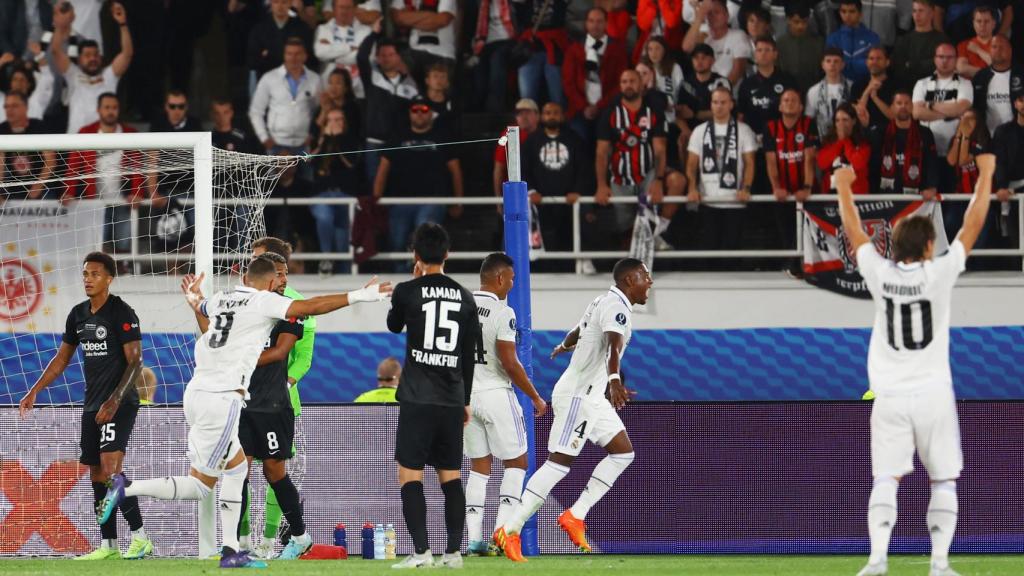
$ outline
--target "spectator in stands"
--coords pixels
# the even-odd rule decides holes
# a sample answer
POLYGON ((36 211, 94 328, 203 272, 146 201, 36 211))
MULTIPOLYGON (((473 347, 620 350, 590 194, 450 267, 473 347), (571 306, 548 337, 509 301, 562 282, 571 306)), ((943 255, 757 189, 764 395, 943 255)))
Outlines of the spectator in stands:
POLYGON ((397 403, 396 394, 400 382, 402 367, 398 360, 393 357, 387 357, 377 366, 377 388, 363 393, 354 400, 355 403, 397 403))
MULTIPOLYGON (((955 183, 951 190, 954 194, 973 194, 975 185, 978 179, 979 171, 975 163, 976 156, 989 149, 990 141, 989 133, 976 110, 968 109, 962 115, 956 132, 945 160, 953 169, 955 174, 955 183)), ((961 227, 967 204, 962 202, 943 202, 943 221, 949 237, 954 237, 961 227)), ((987 226, 979 238, 980 245, 984 246, 987 239, 987 226)), ((1013 122, 1012 117, 1009 122, 1013 122)))
POLYGON ((586 26, 586 36, 583 42, 574 42, 568 48, 562 70, 563 88, 568 103, 567 110, 569 125, 589 143, 594 141, 595 125, 600 114, 619 92, 619 79, 623 71, 630 66, 625 43, 609 38, 606 32, 607 21, 605 10, 593 7, 587 12, 586 26))
POLYGON ((887 124, 873 128, 868 132, 871 149, 870 178, 874 192, 885 194, 920 194, 926 201, 935 199, 940 174, 938 168, 939 159, 936 153, 934 137, 931 131, 913 118, 912 94, 902 89, 895 93, 891 102, 892 120, 887 124))
MULTIPOLYGON (((145 158, 139 151, 76 151, 69 154, 67 162, 67 172, 62 200, 93 198, 105 201, 103 240, 106 248, 118 253, 131 252, 131 210, 137 201, 151 196, 156 203, 155 179, 146 178, 141 171, 145 158)), ((96 99, 98 120, 81 128, 78 133, 136 133, 133 127, 120 121, 120 102, 114 93, 103 93, 96 99)))
POLYGON ((27 98, 28 104, 28 117, 38 120, 43 120, 46 109, 49 105, 53 94, 53 78, 48 66, 44 66, 45 71, 35 72, 28 67, 20 66, 12 70, 9 81, 9 92, 19 92, 27 98), (49 83, 46 87, 38 86, 36 78, 37 73, 42 81, 49 83))
POLYGON ((739 30, 729 28, 729 17, 725 0, 705 0, 697 6, 693 22, 684 39, 682 47, 685 52, 692 52, 697 44, 705 43, 713 49, 715 57, 713 70, 726 78, 735 86, 745 76, 748 63, 752 55, 749 39, 745 33, 739 30), (709 25, 706 32, 700 29, 705 22, 709 25))
POLYGON ((525 141, 522 152, 522 178, 530 185, 530 201, 538 205, 541 232, 545 249, 549 251, 566 251, 572 249, 572 214, 569 206, 577 201, 581 194, 592 189, 592 161, 584 142, 574 131, 565 128, 562 106, 550 101, 543 108, 541 119, 542 128, 536 131, 525 141), (566 196, 566 204, 540 204, 541 198, 566 196))
POLYGON ((347 71, 352 84, 351 91, 356 99, 365 99, 365 92, 358 71, 357 56, 359 47, 365 38, 372 32, 372 28, 356 19, 355 0, 334 0, 332 18, 317 28, 314 43, 314 54, 321 63, 321 74, 323 82, 327 84, 334 70, 342 69, 347 71))
POLYGON ((814 119, 819 129, 819 136, 824 138, 830 129, 834 114, 840 104, 851 101, 852 81, 842 75, 845 64, 842 52, 834 47, 827 47, 824 53, 821 64, 822 69, 825 73, 824 78, 818 83, 811 87, 807 94, 806 115, 814 119))
POLYGON ((12 59, 23 56, 28 39, 28 28, 26 18, 26 2, 16 1, 0 2, 0 53, 0 57, 12 59))
MULTIPOLYGON (((364 195, 364 168, 360 165, 360 154, 351 154, 361 149, 361 142, 356 134, 348 132, 346 114, 339 108, 332 108, 327 111, 325 124, 316 136, 312 154, 321 155, 313 159, 314 183, 315 198, 351 198, 364 195)), ((315 221, 320 252, 348 252, 350 225, 348 205, 334 205, 318 204, 309 207, 315 221)), ((323 278, 335 273, 347 273, 351 267, 350 262, 322 260, 319 264, 318 271, 323 278)))
POLYGON ((247 62, 250 73, 250 92, 254 89, 264 74, 281 66, 286 44, 291 38, 298 38, 308 54, 312 47, 312 31, 301 19, 290 14, 291 0, 269 0, 270 11, 251 30, 248 39, 247 62))
POLYGON ((531 42, 534 51, 527 61, 518 67, 518 89, 521 97, 538 101, 553 101, 565 105, 562 77, 562 59, 569 47, 569 39, 566 27, 568 0, 527 0, 525 10, 528 15, 524 29, 519 38, 519 42, 531 42), (543 98, 542 83, 546 89, 547 98, 543 98))
POLYGON ((945 34, 934 27, 935 13, 933 0, 914 0, 912 15, 915 29, 897 39, 892 55, 892 75, 902 87, 910 88, 917 79, 933 74, 935 68, 934 59, 935 49, 941 44, 948 41, 945 34))
POLYGON ((746 209, 754 177, 755 155, 758 145, 757 138, 747 125, 736 120, 732 115, 734 104, 732 94, 728 89, 720 87, 712 91, 712 118, 694 129, 688 144, 687 179, 689 186, 688 201, 695 203, 705 200, 712 202, 701 207, 701 243, 704 250, 732 250, 740 248, 746 209))
POLYGON ((188 100, 186 95, 178 90, 171 90, 166 93, 163 112, 150 127, 150 132, 194 132, 203 131, 200 121, 194 117, 188 114, 188 100))
POLYGON ((895 42, 899 25, 899 13, 901 9, 909 16, 910 0, 892 0, 886 1, 870 0, 862 3, 860 20, 871 30, 879 36, 879 46, 891 47, 895 42))
POLYGON ((711 94, 717 87, 723 87, 731 91, 732 87, 730 82, 724 77, 713 71, 714 57, 714 52, 707 44, 698 44, 694 49, 691 56, 692 72, 684 75, 684 80, 677 94, 678 110, 678 115, 686 121, 686 126, 681 126, 680 149, 686 149, 691 131, 698 124, 708 121, 711 117, 711 94))
MULTIPOLYGON (((8 199, 41 199, 46 198, 49 186, 42 182, 51 178, 56 162, 56 153, 48 151, 43 153, 35 152, 0 152, 0 184, 5 184, 0 190, 0 203, 8 199), (26 184, 12 186, 11 183, 20 181, 26 184)), ((23 93, 16 91, 11 91, 2 98, 6 121, 0 123, 0 136, 26 134, 44 134, 46 131, 42 121, 28 117, 28 102, 23 93)))
MULTIPOLYGON (((539 109, 535 101, 524 97, 518 101, 515 108, 515 121, 519 129, 519 138, 521 146, 526 141, 528 137, 536 131, 540 120, 539 109)), ((502 197, 502 184, 507 178, 507 150, 503 140, 499 140, 493 156, 494 164, 492 175, 492 185, 495 196, 502 197)), ((498 208, 499 214, 503 209, 499 203, 498 208)), ((506 136, 507 131, 503 131, 502 137, 506 136)))
POLYGON ((78 133, 82 127, 97 122, 96 102, 99 94, 116 92, 119 80, 127 71, 133 57, 133 45, 124 7, 120 2, 112 2, 111 14, 120 31, 121 52, 114 57, 109 66, 103 68, 99 45, 93 40, 80 41, 78 47, 78 65, 73 64, 64 49, 64 45, 70 34, 75 15, 73 10, 62 11, 63 5, 58 4, 53 11, 54 33, 50 46, 50 56, 56 71, 64 77, 68 94, 69 115, 67 133, 78 133))
POLYGON ((868 77, 868 71, 866 65, 866 59, 868 51, 871 47, 880 45, 880 39, 878 35, 862 23, 862 0, 839 0, 839 10, 842 26, 827 37, 826 46, 840 49, 845 62, 844 73, 847 78, 854 82, 868 77))
MULTIPOLYGON (((691 26, 689 27, 698 26, 703 29, 700 31, 707 33, 709 25, 706 19, 701 23, 697 21, 698 14, 697 13, 702 4, 707 3, 707 0, 687 0, 683 3, 682 20, 691 26)), ((739 16, 742 10, 743 2, 752 0, 723 0, 722 4, 726 7, 727 24, 731 27, 739 29, 741 20, 739 16)))
POLYGON ((356 6, 356 18, 363 23, 371 26, 376 22, 380 20, 383 14, 381 0, 364 0, 356 6))
POLYGON ((356 57, 364 89, 367 96, 364 133, 367 152, 364 156, 368 182, 373 182, 376 177, 380 156, 376 149, 383 148, 402 124, 401 115, 407 110, 409 101, 418 95, 416 84, 406 73, 395 43, 388 39, 381 39, 381 19, 374 23, 372 32, 364 40, 356 57), (370 55, 376 48, 376 62, 371 63, 370 55))
POLYGON ((473 56, 478 60, 473 73, 474 96, 473 109, 494 113, 504 113, 507 109, 507 99, 508 57, 517 36, 514 8, 511 0, 480 0, 475 33, 471 45, 473 56))
POLYGON ((235 114, 234 107, 229 99, 216 98, 211 102, 210 113, 210 119, 213 125, 212 136, 213 146, 224 150, 250 154, 260 154, 264 152, 261 144, 254 134, 247 130, 242 123, 235 123, 234 118, 235 114))
MULTIPOLYGON (((285 200, 286 205, 268 206, 264 209, 264 217, 267 232, 274 237, 291 239, 293 247, 296 243, 295 238, 313 237, 315 233, 315 226, 306 206, 288 205, 287 200, 295 198, 309 198, 313 196, 312 182, 300 176, 302 164, 288 166, 281 174, 274 187, 271 196, 285 200)), ((288 155, 288 151, 280 150, 277 155, 281 156, 288 155)), ((296 247, 295 253, 305 251, 296 247)), ((300 265, 298 273, 303 273, 303 269, 300 265)), ((310 245, 303 240, 305 247, 310 245)))
POLYGON ((665 38, 658 36, 653 36, 646 43, 644 54, 640 60, 650 66, 654 73, 654 89, 665 95, 666 107, 665 111, 667 120, 672 127, 676 121, 676 98, 683 82, 683 71, 670 52, 665 38))
POLYGON ((868 52, 867 65, 870 77, 854 84, 852 88, 852 100, 855 104, 860 124, 868 129, 877 126, 886 126, 891 118, 889 106, 896 89, 896 80, 888 75, 889 59, 885 49, 881 47, 874 47, 868 52))
POLYGON ((991 65, 979 71, 973 78, 973 106, 982 122, 982 126, 992 135, 999 125, 1013 120, 1014 114, 1010 94, 1014 87, 1024 87, 1024 72, 1012 66, 1012 49, 1010 41, 1004 36, 996 35, 991 42, 991 65))
MULTIPOLYGON (((645 103, 666 116, 666 168, 663 189, 665 195, 682 197, 685 193, 685 171, 686 157, 685 146, 680 146, 679 140, 680 132, 676 125, 667 120, 669 106, 666 94, 655 89, 656 75, 654 70, 641 60, 634 68, 641 78, 641 96, 645 103)), ((681 205, 674 203, 664 203, 655 208, 661 217, 661 228, 665 231, 681 205)), ((669 250, 673 247, 665 238, 659 235, 655 239, 655 250, 669 250)))
POLYGON ((451 96, 450 90, 451 86, 450 75, 452 70, 446 63, 438 61, 431 64, 427 67, 423 83, 425 88, 424 97, 431 108, 435 124, 441 132, 447 133, 446 141, 454 141, 458 133, 456 105, 451 96))
MULTIPOLYGON (((769 37, 774 39, 774 32, 771 27, 770 15, 767 10, 760 6, 755 6, 744 13, 744 24, 743 28, 747 35, 751 45, 751 53, 754 54, 756 64, 756 47, 757 39, 764 37, 769 37)), ((754 70, 748 66, 747 73, 748 76, 753 74, 754 70)))
POLYGON ((972 79, 979 71, 992 65, 992 49, 991 45, 994 35, 998 18, 995 8, 988 5, 979 5, 973 9, 973 25, 975 36, 959 43, 957 47, 958 57, 956 67, 958 73, 967 78, 972 79))
MULTIPOLYGON (((956 54, 954 46, 949 43, 943 43, 936 48, 935 57, 936 73, 917 81, 913 91, 913 117, 932 130, 935 140, 937 154, 941 157, 946 156, 960 117, 965 110, 971 107, 973 100, 973 88, 970 81, 959 76, 955 71, 956 54)), ((946 164, 940 165, 939 192, 948 192, 952 186, 952 172, 946 164)))
POLYGON ((319 98, 319 105, 315 115, 314 124, 321 129, 326 125, 328 111, 335 108, 341 109, 345 113, 346 127, 346 134, 362 138, 361 108, 357 103, 352 91, 352 82, 347 70, 343 68, 336 68, 330 72, 319 98))
MULTIPOLYGON (((690 0, 638 0, 636 7, 636 23, 639 33, 637 40, 637 47, 644 51, 648 46, 647 42, 654 37, 662 37, 667 45, 673 47, 680 47, 684 36, 684 31, 681 18, 682 12, 682 5, 690 0)), ((635 49, 633 61, 638 59, 635 49)), ((627 3, 619 1, 625 9, 627 3)), ((611 31, 610 36, 617 37, 611 31)), ((625 40, 624 36, 619 38, 621 40, 625 40)), ((610 23, 609 29, 613 28, 610 23)), ((606 6, 606 10, 611 10, 606 6)))
MULTIPOLYGON (((383 153, 373 187, 374 197, 460 197, 464 196, 461 166, 451 146, 431 146, 443 142, 443 138, 434 125, 432 111, 426 100, 420 97, 411 101, 408 108, 409 127, 390 143, 389 148, 394 148, 383 153)), ((410 234, 424 222, 443 223, 445 214, 445 205, 425 203, 416 205, 389 205, 389 233, 391 251, 404 253, 408 248, 410 234)), ((449 204, 448 211, 453 218, 461 217, 463 207, 449 204)), ((395 272, 408 272, 408 262, 397 262, 395 272)))
POLYGON ((777 67, 778 52, 775 40, 768 36, 757 37, 754 55, 756 66, 756 72, 742 81, 738 93, 737 111, 739 120, 747 125, 757 134, 761 134, 767 121, 779 116, 779 103, 782 93, 789 88, 795 88, 796 84, 792 77, 777 67))
MULTIPOLYGON (((777 201, 773 207, 777 245, 783 248, 795 248, 796 230, 796 205, 790 199, 803 203, 813 191, 815 176, 815 160, 818 143, 818 132, 813 120, 805 115, 801 93, 791 86, 782 93, 779 104, 779 116, 767 122, 762 135, 767 174, 772 193, 777 201)), ((787 270, 799 277, 802 270, 799 260, 793 260, 787 270)))
MULTIPOLYGON (((606 11, 608 22, 608 34, 611 38, 628 43, 628 36, 633 24, 634 15, 640 15, 642 0, 631 6, 629 0, 594 0, 593 7, 599 7, 606 11)), ((638 26, 638 36, 634 45, 634 52, 632 56, 635 61, 638 57, 637 50, 642 50, 642 42, 646 39, 641 37, 645 35, 645 31, 638 26)), ((670 8, 679 6, 681 0, 664 0, 670 8)), ((678 10, 674 13, 679 14, 678 10)))
POLYGON ((299 154, 308 150, 309 130, 321 89, 319 76, 305 66, 307 56, 304 42, 301 38, 291 37, 284 44, 284 64, 268 72, 261 77, 249 108, 249 118, 255 132, 269 155, 284 152, 291 154, 299 154))
POLYGON ((434 62, 441 61, 454 69, 456 52, 455 25, 458 8, 456 0, 392 0, 390 11, 392 20, 398 27, 411 29, 409 40, 410 55, 413 65, 413 76, 421 82, 428 67, 434 62))
MULTIPOLYGON (((1019 160, 1024 157, 1024 90, 1014 89, 1012 93, 1013 103, 1016 114, 1014 120, 998 127, 992 139, 991 149, 997 158, 993 186, 997 191, 989 217, 988 230, 989 244, 995 247, 1015 247, 1019 245, 1017 221, 1018 204, 1010 200, 1017 194, 1024 193, 1024 163, 1019 160)), ((1014 267, 1019 270, 1019 259, 1014 267)))
POLYGON ((825 40, 820 36, 811 33, 808 28, 810 20, 810 9, 805 2, 789 2, 785 8, 787 33, 778 39, 779 67, 792 76, 802 95, 806 94, 807 90, 821 78, 821 63, 825 40))
POLYGON ((817 155, 817 162, 822 174, 821 181, 821 192, 827 194, 836 194, 835 190, 831 183, 831 173, 840 166, 850 166, 858 176, 852 188, 855 194, 869 194, 869 183, 871 148, 857 119, 856 111, 849 102, 843 102, 838 105, 827 133, 817 155))

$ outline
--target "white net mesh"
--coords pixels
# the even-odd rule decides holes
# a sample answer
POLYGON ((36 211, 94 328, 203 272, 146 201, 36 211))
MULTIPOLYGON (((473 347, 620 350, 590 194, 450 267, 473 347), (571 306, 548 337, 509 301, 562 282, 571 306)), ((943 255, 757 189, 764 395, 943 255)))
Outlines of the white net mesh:
MULTIPOLYGON (((135 150, 130 135, 125 135, 125 150, 0 152, 0 345, 0 404, 17 405, 59 348, 70 308, 85 299, 81 277, 83 256, 99 249, 114 256, 120 273, 110 289, 132 306, 140 319, 144 365, 152 371, 147 387, 140 386, 140 396, 158 404, 179 403, 193 369, 192 354, 196 331, 194 319, 180 295, 180 275, 196 271, 196 237, 213 237, 213 290, 235 283, 239 265, 249 256, 251 241, 264 234, 263 205, 278 178, 299 161, 294 157, 254 156, 212 149, 212 194, 196 184, 196 160, 192 149, 135 150), (203 203, 212 204, 212 219, 196 219, 203 203)), ((78 554, 98 544, 98 526, 69 525, 59 529, 43 526, 45 518, 59 516, 60 506, 91 510, 93 501, 87 468, 79 465, 80 420, 56 421, 41 413, 53 406, 81 405, 85 384, 80 351, 61 376, 37 396, 35 413, 10 426, 18 433, 2 438, 0 485, 6 498, 0 498, 0 554, 78 554)), ((127 475, 138 478, 187 473, 188 465, 179 443, 170 441, 166 434, 181 431, 181 422, 170 422, 176 411, 147 414, 141 408, 124 462, 127 475)), ((149 501, 141 505, 146 528, 164 555, 195 554, 195 543, 176 538, 183 526, 195 523, 195 504, 149 501)), ((122 547, 127 545, 128 526, 118 518, 122 547)), ((254 518, 254 533, 263 526, 254 518)), ((262 495, 262 483, 253 490, 262 495)))

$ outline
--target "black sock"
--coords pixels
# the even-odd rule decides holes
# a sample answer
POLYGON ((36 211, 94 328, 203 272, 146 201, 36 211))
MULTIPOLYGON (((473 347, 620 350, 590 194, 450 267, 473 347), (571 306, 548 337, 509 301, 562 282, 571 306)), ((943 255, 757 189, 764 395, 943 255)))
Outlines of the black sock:
POLYGON ((133 532, 143 528, 143 521, 139 504, 138 497, 133 496, 125 498, 119 505, 120 510, 123 517, 128 523, 130 528, 133 532))
POLYGON ((298 491, 292 482, 289 476, 285 475, 281 480, 270 484, 276 496, 283 515, 287 519, 292 536, 302 535, 307 531, 303 519, 303 513, 298 491))
POLYGON ((466 500, 461 479, 454 479, 440 485, 444 496, 445 521, 448 537, 446 553, 451 554, 461 551, 461 547, 465 522, 465 512, 466 500))
MULTIPOLYGON (((104 523, 100 525, 102 538, 105 540, 116 539, 117 535, 116 518, 115 514, 111 514, 110 518, 104 523)), ((107 486, 105 482, 97 482, 93 481, 92 486, 94 493, 94 507, 98 510, 100 505, 104 498, 107 492, 107 486)))
POLYGON ((237 536, 241 539, 241 529, 244 518, 248 511, 249 501, 249 476, 247 475, 243 483, 242 492, 242 498, 241 509, 242 513, 240 517, 240 521, 237 530, 237 536))
POLYGON ((401 486, 401 495, 404 515, 408 531, 412 537, 416 554, 426 553, 429 547, 426 520, 426 504, 422 482, 418 481, 411 481, 401 486))

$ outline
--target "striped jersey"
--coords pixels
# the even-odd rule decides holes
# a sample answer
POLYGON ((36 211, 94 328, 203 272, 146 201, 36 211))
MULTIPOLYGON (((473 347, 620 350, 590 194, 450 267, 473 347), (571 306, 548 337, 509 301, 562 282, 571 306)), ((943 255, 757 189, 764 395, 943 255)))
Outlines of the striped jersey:
POLYGON ((818 147, 818 132, 811 118, 801 115, 792 128, 787 128, 782 118, 767 121, 762 139, 764 151, 775 153, 780 186, 790 192, 795 192, 803 188, 812 187, 814 182, 805 182, 805 171, 806 149, 818 147))
POLYGON ((612 152, 610 163, 611 182, 618 185, 639 185, 655 167, 654 161, 653 138, 666 138, 667 126, 663 112, 653 107, 645 100, 641 100, 637 110, 630 110, 619 96, 604 112, 598 125, 597 139, 611 141, 612 152))

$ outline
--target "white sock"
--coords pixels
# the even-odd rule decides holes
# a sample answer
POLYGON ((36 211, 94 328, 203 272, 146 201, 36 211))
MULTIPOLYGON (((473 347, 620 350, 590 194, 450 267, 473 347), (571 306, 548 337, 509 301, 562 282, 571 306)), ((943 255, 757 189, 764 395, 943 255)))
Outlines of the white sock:
POLYGON ((499 492, 499 503, 495 526, 495 530, 505 525, 512 512, 521 501, 526 470, 519 468, 505 468, 499 492))
POLYGON ((239 537, 239 544, 240 550, 245 551, 251 551, 251 537, 248 533, 239 537))
POLYGON ((470 543, 483 540, 482 529, 486 498, 487 484, 490 476, 478 473, 471 470, 465 489, 466 511, 466 526, 470 543))
POLYGON ((509 520, 505 525, 506 534, 518 534, 527 520, 541 508, 552 488, 567 475, 570 469, 567 467, 548 460, 536 471, 527 484, 522 496, 521 502, 509 516, 509 520))
POLYGON ((574 517, 583 520, 589 511, 610 489, 616 480, 634 460, 635 452, 620 454, 609 454, 596 466, 586 487, 576 502, 570 510, 574 517))
POLYGON ((110 549, 119 550, 118 545, 116 539, 104 539, 101 543, 101 549, 110 549))
POLYGON ((869 499, 868 507, 868 524, 871 547, 869 563, 874 564, 887 562, 887 554, 893 529, 897 519, 897 493, 899 482, 895 477, 879 477, 874 479, 873 486, 869 499))
POLYGON ((135 531, 132 531, 132 534, 133 538, 145 539, 149 539, 148 538, 146 533, 143 527, 135 531))
POLYGON ((242 491, 247 472, 247 463, 243 462, 233 468, 225 470, 221 477, 220 502, 220 514, 222 530, 222 545, 235 551, 239 551, 238 532, 238 527, 241 515, 242 491))
POLYGON ((204 497, 198 501, 198 540, 199 558, 208 558, 220 553, 217 547, 217 541, 216 496, 212 490, 204 497))
POLYGON ((931 482, 931 497, 928 508, 926 519, 931 539, 932 548, 931 561, 933 566, 944 568, 948 566, 948 560, 949 550, 956 528, 958 512, 958 503, 955 480, 931 482))
POLYGON ((190 476, 176 476, 133 481, 125 490, 125 497, 146 496, 164 500, 201 500, 212 490, 197 478, 190 476))

